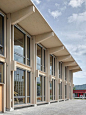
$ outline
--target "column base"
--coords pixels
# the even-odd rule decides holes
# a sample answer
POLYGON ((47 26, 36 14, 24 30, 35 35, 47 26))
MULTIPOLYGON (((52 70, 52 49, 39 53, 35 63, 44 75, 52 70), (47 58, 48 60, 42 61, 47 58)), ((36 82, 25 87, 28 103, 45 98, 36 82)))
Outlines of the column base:
POLYGON ((37 104, 34 104, 34 107, 37 107, 37 104))
POLYGON ((11 109, 6 109, 6 111, 14 111, 14 108, 9 108, 11 109))

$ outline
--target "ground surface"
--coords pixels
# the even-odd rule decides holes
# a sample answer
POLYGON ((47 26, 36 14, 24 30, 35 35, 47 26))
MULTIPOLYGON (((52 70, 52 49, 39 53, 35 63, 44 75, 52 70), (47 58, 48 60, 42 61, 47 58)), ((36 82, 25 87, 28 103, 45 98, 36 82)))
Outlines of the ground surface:
POLYGON ((3 114, 4 115, 86 115, 86 100, 69 100, 71 101, 59 102, 58 102, 50 104, 42 105, 35 107, 30 107, 19 109, 9 112, 3 113, 5 114, 2 113, 1 115, 3 114))

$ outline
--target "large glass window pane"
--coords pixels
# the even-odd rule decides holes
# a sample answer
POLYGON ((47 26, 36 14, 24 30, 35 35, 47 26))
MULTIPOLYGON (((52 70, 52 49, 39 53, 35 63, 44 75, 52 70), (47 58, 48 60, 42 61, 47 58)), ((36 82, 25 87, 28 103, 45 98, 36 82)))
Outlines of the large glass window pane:
POLYGON ((31 66, 30 65, 30 39, 31 38, 27 37, 27 65, 31 66))
POLYGON ((38 44, 37 47, 37 68, 38 70, 42 70, 42 46, 41 48, 38 44))
POLYGON ((67 85, 65 85, 65 98, 67 98, 67 85))
POLYGON ((53 100, 53 79, 50 83, 50 100, 53 100))
POLYGON ((14 102, 15 106, 17 104, 24 104, 25 102, 25 71, 24 71, 20 69, 16 69, 18 70, 14 72, 14 102))
POLYGON ((3 63, 0 63, 0 83, 4 83, 4 74, 3 76, 4 73, 3 68, 4 70, 4 66, 3 63))
POLYGON ((14 60, 15 60, 21 63, 25 63, 25 34, 15 27, 14 28, 14 60))
POLYGON ((37 102, 41 102, 42 100, 42 76, 38 76, 40 77, 37 77, 37 102))
POLYGON ((54 101, 55 99, 55 79, 54 81, 54 101))
POLYGON ((55 75, 55 56, 54 58, 54 77, 55 75))
POLYGON ((45 76, 44 78, 44 102, 45 100, 45 76))
POLYGON ((30 103, 30 72, 27 72, 27 103, 30 103))
POLYGON ((4 55, 4 18, 0 13, 0 54, 4 55))
POLYGON ((53 57, 54 56, 50 55, 50 75, 53 75, 53 57))
POLYGON ((67 67, 65 67, 65 80, 67 80, 67 67))
POLYGON ((63 63, 59 62, 59 78, 63 79, 62 78, 62 64, 63 63))
POLYGON ((45 49, 44 51, 44 73, 45 71, 45 49))

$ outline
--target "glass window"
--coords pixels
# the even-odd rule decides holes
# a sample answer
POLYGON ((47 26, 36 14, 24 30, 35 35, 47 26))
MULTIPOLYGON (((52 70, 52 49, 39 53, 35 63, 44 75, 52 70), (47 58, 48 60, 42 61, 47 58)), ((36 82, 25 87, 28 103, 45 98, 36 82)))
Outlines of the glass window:
POLYGON ((67 85, 65 85, 65 98, 67 98, 67 85))
POLYGON ((53 75, 53 57, 54 56, 50 55, 50 75, 53 75))
POLYGON ((30 39, 27 35, 27 65, 31 66, 30 65, 30 39))
POLYGON ((4 55, 4 18, 0 13, 0 54, 4 55))
POLYGON ((44 102, 45 100, 45 76, 44 78, 44 102))
POLYGON ((54 77, 55 75, 55 56, 54 58, 54 77))
POLYGON ((54 81, 54 101, 55 99, 55 79, 54 81))
POLYGON ((37 79, 37 102, 45 101, 46 99, 45 93, 46 95, 45 91, 45 87, 46 87, 45 83, 46 81, 44 76, 39 76, 37 79))
POLYGON ((65 80, 67 80, 67 67, 65 67, 65 80))
POLYGON ((37 46, 37 69, 42 71, 42 46, 41 48, 38 44, 37 46))
POLYGON ((53 100, 53 79, 50 83, 50 100, 53 100))
POLYGON ((62 64, 63 63, 59 62, 59 78, 63 79, 62 78, 62 64))
POLYGON ((30 103, 30 72, 27 72, 27 103, 30 103))
POLYGON ((25 34, 18 29, 19 28, 14 27, 14 60, 15 60, 21 63, 25 63, 25 34))
POLYGON ((62 99, 62 83, 63 82, 59 83, 59 99, 62 99))
POLYGON ((44 73, 45 71, 45 49, 44 51, 44 73))
POLYGON ((40 77, 37 77, 37 102, 41 102, 42 100, 42 76, 38 76, 40 77))
POLYGON ((0 83, 4 83, 4 64, 0 62, 0 83))
POLYGON ((25 71, 20 69, 16 69, 18 70, 14 72, 14 105, 20 104, 24 104, 25 102, 25 71))

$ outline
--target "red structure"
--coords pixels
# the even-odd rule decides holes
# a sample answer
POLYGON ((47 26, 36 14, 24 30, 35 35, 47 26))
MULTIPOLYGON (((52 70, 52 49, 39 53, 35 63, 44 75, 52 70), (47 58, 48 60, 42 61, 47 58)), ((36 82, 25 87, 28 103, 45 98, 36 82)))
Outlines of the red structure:
POLYGON ((76 97, 80 97, 80 95, 82 95, 86 93, 86 90, 73 90, 73 94, 74 93, 78 96, 76 97))

